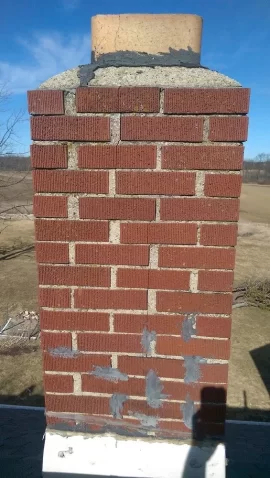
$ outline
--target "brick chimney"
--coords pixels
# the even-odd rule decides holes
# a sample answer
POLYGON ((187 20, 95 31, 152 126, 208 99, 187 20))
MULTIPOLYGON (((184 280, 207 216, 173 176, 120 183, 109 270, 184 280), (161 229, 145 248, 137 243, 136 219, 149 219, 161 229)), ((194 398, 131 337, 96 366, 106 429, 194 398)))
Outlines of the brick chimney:
POLYGON ((234 80, 200 65, 202 19, 195 15, 107 15, 92 18, 92 62, 49 79, 36 90, 28 93, 32 138, 31 152, 35 195, 34 203, 44 375, 47 427, 43 469, 45 476, 59 472, 85 476, 102 475, 156 477, 179 476, 195 468, 190 459, 194 451, 198 462, 217 464, 218 478, 224 476, 224 448, 216 443, 208 446, 209 454, 203 455, 199 440, 223 440, 231 327, 232 291, 244 141, 247 137, 249 91, 234 80))

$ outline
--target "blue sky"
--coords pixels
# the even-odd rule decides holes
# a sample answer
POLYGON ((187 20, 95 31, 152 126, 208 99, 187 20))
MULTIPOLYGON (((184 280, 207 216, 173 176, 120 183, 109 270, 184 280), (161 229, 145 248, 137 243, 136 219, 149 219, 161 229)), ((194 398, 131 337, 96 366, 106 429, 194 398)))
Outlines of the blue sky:
MULTIPOLYGON (((10 0, 2 4, 0 23, 0 82, 6 83, 13 96, 9 105, 13 110, 26 109, 26 91, 37 87, 42 81, 64 70, 90 61, 90 17, 96 14, 143 13, 191 13, 201 15, 204 20, 201 64, 238 80, 244 87, 250 87, 252 91, 251 100, 249 139, 246 145, 246 158, 252 158, 261 152, 270 153, 269 117, 270 113, 270 63, 269 59, 270 31, 270 0, 138 0, 129 2, 121 0, 103 0, 95 2, 91 0, 47 0, 43 2, 39 0, 10 0)), ((18 129, 19 142, 17 151, 29 151, 29 125, 26 120, 18 129)))

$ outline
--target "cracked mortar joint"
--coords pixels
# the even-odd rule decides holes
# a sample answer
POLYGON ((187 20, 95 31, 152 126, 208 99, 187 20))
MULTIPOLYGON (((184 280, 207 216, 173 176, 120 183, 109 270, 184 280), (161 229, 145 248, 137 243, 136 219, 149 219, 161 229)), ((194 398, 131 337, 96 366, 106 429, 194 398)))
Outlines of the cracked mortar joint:
POLYGON ((184 367, 186 368, 186 372, 184 378, 184 383, 196 383, 201 377, 201 375, 200 364, 205 363, 206 363, 206 359, 202 358, 199 356, 183 356, 184 360, 184 367))
POLYGON ((110 119, 111 137, 111 143, 114 144, 118 144, 120 140, 120 114, 118 113, 116 114, 111 114, 110 119))
POLYGON ((50 355, 58 357, 67 358, 75 358, 79 355, 79 351, 75 350, 70 349, 72 348, 64 347, 58 347, 56 348, 50 348, 48 351, 50 355))
POLYGON ((151 313, 155 314, 156 312, 156 290, 148 289, 148 313, 152 314, 151 313))
POLYGON ((69 196, 68 199, 68 218, 71 219, 80 219, 79 214, 79 198, 75 196, 69 196))
POLYGON ((68 169, 77 169, 78 162, 77 159, 77 146, 73 143, 69 143, 68 146, 68 169))
POLYGON ((190 291, 194 293, 198 292, 198 272, 197 270, 190 272, 190 291))
POLYGON ((124 403, 128 400, 129 397, 127 396, 128 395, 115 393, 111 396, 110 401, 110 407, 111 413, 114 418, 120 419, 124 418, 122 416, 122 412, 124 403))
POLYGON ((180 409, 182 410, 183 414, 183 420, 188 429, 193 429, 193 421, 196 410, 195 406, 194 401, 192 401, 189 395, 189 393, 186 398, 186 402, 185 403, 180 405, 180 409))
POLYGON ((81 383, 81 374, 78 372, 74 372, 73 374, 74 390, 74 394, 76 395, 80 395, 82 390, 81 383))
POLYGON ((75 94, 76 93, 68 91, 70 92, 66 92, 64 96, 65 114, 68 115, 75 115, 77 114, 76 107, 75 98, 75 94))
POLYGON ((146 377, 146 393, 145 393, 147 400, 148 405, 152 408, 156 409, 161 407, 162 405, 162 400, 168 398, 168 395, 162 393, 164 387, 161 382, 160 378, 157 375, 155 371, 151 370, 150 369, 146 377))
POLYGON ((109 242, 119 244, 120 242, 120 221, 110 221, 109 228, 109 242))
POLYGON ((182 324, 182 336, 184 341, 187 342, 191 339, 193 335, 196 335, 196 315, 194 314, 189 314, 187 315, 186 315, 182 324))
POLYGON ((75 242, 69 242, 69 263, 72 265, 76 264, 75 263, 75 242))
POLYGON ((151 356, 153 353, 155 348, 156 342, 156 332, 154 331, 150 331, 146 328, 148 327, 144 327, 142 335, 141 343, 143 350, 146 354, 151 356))

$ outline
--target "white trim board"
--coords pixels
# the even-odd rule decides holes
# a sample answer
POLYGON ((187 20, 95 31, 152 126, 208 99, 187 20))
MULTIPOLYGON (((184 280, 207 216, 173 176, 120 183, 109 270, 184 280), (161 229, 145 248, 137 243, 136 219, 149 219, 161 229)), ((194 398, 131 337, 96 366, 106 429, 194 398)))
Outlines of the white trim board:
POLYGON ((202 478, 225 478, 225 446, 221 444, 209 447, 198 447, 185 444, 177 444, 168 442, 146 441, 138 439, 118 439, 112 436, 92 436, 87 439, 84 435, 76 434, 66 436, 46 431, 43 461, 43 476, 47 478, 68 477, 94 477, 149 478, 202 478))

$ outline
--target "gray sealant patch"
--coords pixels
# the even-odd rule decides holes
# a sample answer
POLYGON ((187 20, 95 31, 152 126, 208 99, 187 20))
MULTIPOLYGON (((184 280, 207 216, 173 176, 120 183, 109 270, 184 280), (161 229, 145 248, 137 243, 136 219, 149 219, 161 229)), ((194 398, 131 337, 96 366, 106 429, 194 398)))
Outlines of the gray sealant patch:
POLYGON ((147 402, 149 406, 155 409, 160 408, 162 405, 162 399, 167 399, 168 395, 162 393, 162 392, 164 388, 161 382, 159 377, 157 375, 153 370, 150 370, 147 375, 146 378, 146 394, 147 402))
POLYGON ((159 418, 158 417, 150 416, 143 414, 135 412, 136 413, 130 412, 128 414, 136 418, 140 421, 141 425, 147 427, 151 428, 155 428, 158 426, 158 422, 159 418))
POLYGON ((191 400, 189 395, 187 395, 185 403, 180 405, 180 409, 182 410, 183 414, 183 420, 188 429, 192 429, 193 427, 193 418, 195 414, 196 410, 195 406, 193 401, 191 400))
POLYGON ((152 348, 154 344, 155 342, 156 344, 156 333, 155 331, 151 331, 150 333, 146 326, 143 330, 142 336, 141 343, 143 350, 146 354, 151 354, 152 352, 152 348))
POLYGON ((119 51, 103 54, 96 58, 95 57, 95 53, 93 50, 91 56, 92 62, 91 64, 81 65, 79 74, 81 86, 88 86, 90 80, 95 77, 95 72, 98 68, 115 67, 140 67, 147 66, 145 67, 166 66, 176 66, 194 68, 202 67, 200 65, 200 54, 194 51, 189 47, 185 50, 183 49, 177 50, 170 48, 168 53, 150 54, 142 52, 130 51, 119 51))
POLYGON ((122 419, 122 412, 123 406, 125 402, 128 398, 128 396, 124 394, 122 394, 114 393, 110 399, 110 410, 113 417, 118 419, 122 419))
POLYGON ((196 315, 194 314, 190 314, 186 315, 184 320, 182 324, 182 336, 184 341, 187 342, 191 339, 192 335, 196 335, 196 315))
POLYGON ((48 350, 49 354, 56 357, 67 358, 75 358, 79 355, 79 351, 75 350, 70 349, 72 348, 64 347, 58 347, 56 348, 51 348, 48 350))
POLYGON ((116 382, 121 381, 128 381, 128 375, 119 371, 117 368, 107 367, 95 366, 95 367, 94 371, 90 372, 90 375, 92 375, 98 378, 104 379, 104 380, 116 382))
POLYGON ((199 356, 184 356, 184 366, 186 369, 184 380, 185 383, 191 383, 198 382, 201 376, 200 365, 202 363, 206 363, 206 359, 204 359, 199 356))

